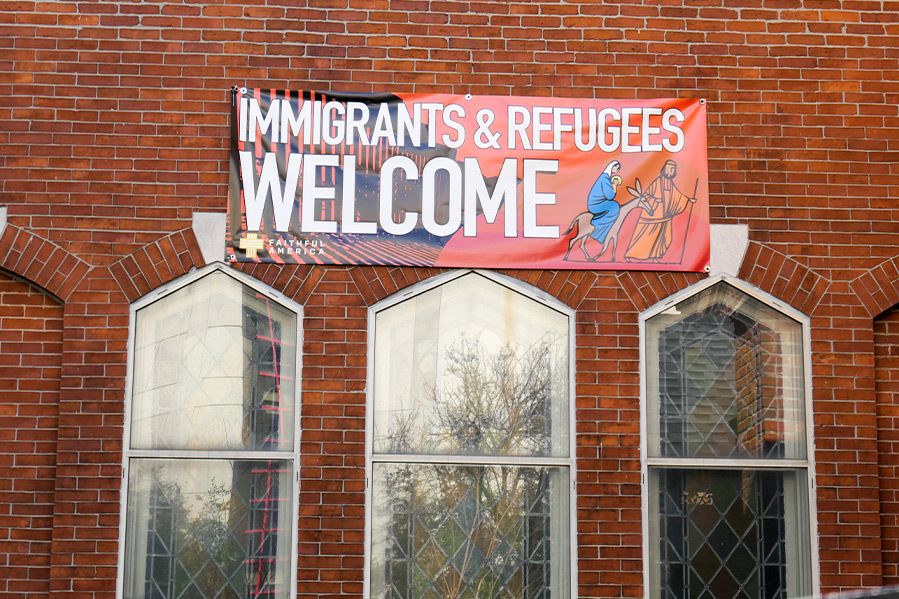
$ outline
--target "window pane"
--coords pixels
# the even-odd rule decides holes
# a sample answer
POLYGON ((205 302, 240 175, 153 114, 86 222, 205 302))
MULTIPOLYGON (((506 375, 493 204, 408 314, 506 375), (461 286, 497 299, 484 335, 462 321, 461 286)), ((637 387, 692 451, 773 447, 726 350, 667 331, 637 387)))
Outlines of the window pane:
POLYGON ((371 580, 373 597, 397 599, 441 599, 467 597, 514 598, 567 597, 569 584, 568 545, 570 537, 568 519, 568 470, 564 468, 536 467, 494 467, 459 465, 405 465, 376 463, 374 467, 372 530, 371 580))
POLYGON ((568 320, 567 316, 479 275, 470 273, 378 313, 374 360, 374 452, 379 453, 413 453, 495 455, 568 455, 568 320))
POLYGON ((142 309, 137 313, 131 447, 145 449, 205 449, 292 450, 293 444, 297 316, 223 273, 213 273, 142 309))
POLYGON ((779 458, 802 459, 806 457, 801 324, 727 285, 720 284, 690 298, 647 321, 647 336, 650 455, 668 457, 734 458, 779 458))
POLYGON ((287 461, 172 460, 150 459, 133 459, 130 466, 126 538, 124 598, 129 599, 171 599, 185 597, 193 599, 264 597, 285 598, 289 597, 292 507, 291 463, 287 461))
POLYGON ((807 503, 805 473, 800 471, 701 470, 659 469, 652 472, 650 494, 657 512, 650 520, 653 553, 650 561, 655 570, 653 596, 668 599, 688 597, 732 597, 736 599, 775 598, 793 597, 811 593, 811 579, 809 567, 807 503))

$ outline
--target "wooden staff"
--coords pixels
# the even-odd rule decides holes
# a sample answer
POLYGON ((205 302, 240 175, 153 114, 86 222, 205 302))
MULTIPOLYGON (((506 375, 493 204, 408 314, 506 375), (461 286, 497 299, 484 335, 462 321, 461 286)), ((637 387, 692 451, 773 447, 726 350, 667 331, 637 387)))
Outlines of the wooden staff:
POLYGON ((699 178, 697 177, 695 185, 693 194, 691 197, 690 207, 689 208, 687 224, 685 229, 685 233, 684 240, 682 244, 682 249, 680 259, 677 264, 682 264, 685 251, 690 224, 692 216, 693 207, 695 204, 696 198, 696 194, 698 190, 698 186, 699 178))

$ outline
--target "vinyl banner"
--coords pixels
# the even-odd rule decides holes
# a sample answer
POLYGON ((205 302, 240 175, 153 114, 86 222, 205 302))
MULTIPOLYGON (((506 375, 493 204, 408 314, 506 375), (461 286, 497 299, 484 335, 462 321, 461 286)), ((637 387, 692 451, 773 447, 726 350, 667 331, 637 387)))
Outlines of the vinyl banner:
POLYGON ((412 94, 358 95, 240 88, 234 95, 228 213, 227 259, 248 262, 550 269, 608 269, 702 271, 709 261, 709 218, 705 104, 698 100, 612 100, 412 94))

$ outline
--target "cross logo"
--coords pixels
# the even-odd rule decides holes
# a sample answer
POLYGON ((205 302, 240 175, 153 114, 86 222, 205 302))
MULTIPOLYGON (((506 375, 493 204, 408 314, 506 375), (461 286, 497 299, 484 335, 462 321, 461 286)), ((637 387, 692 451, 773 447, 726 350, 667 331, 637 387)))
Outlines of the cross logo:
POLYGON ((247 233, 239 242, 239 248, 244 250, 247 256, 251 258, 257 258, 257 252, 264 250, 264 241, 258 237, 258 233, 247 233))

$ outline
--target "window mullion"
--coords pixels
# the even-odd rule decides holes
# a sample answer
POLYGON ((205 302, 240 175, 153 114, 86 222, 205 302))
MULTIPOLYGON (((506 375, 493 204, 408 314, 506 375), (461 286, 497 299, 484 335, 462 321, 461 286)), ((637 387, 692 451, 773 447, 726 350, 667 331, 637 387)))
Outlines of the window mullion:
POLYGON ((372 462, 377 463, 403 463, 475 465, 496 466, 510 465, 515 466, 549 466, 568 467, 572 464, 570 458, 564 457, 510 456, 451 455, 403 454, 376 454, 372 454, 372 462))
POLYGON ((292 461, 296 459, 296 453, 292 451, 239 451, 217 450, 158 450, 132 449, 127 452, 129 458, 134 458, 186 459, 216 459, 239 460, 264 460, 275 459, 292 461))
POLYGON ((766 470, 785 470, 808 469, 809 465, 808 460, 732 459, 673 458, 646 458, 646 465, 651 468, 690 468, 713 469, 743 469, 766 470))

